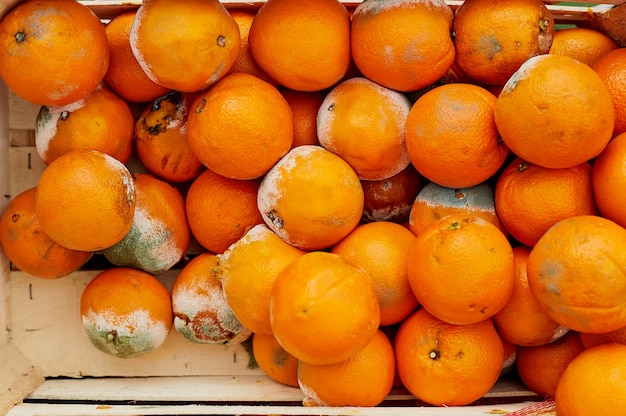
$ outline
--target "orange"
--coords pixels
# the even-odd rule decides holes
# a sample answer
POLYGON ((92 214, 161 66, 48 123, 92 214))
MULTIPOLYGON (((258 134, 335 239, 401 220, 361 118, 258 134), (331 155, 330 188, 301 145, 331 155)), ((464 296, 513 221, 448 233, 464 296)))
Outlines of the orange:
POLYGON ((61 106, 42 106, 37 116, 35 131, 35 142, 37 150, 44 163, 48 165, 58 157, 74 149, 89 149, 96 150, 106 153, 124 163, 128 161, 133 150, 134 118, 129 105, 122 99, 106 87, 99 86, 88 96, 70 104, 61 106))
POLYGON ((108 68, 110 56, 105 28, 96 15, 85 5, 76 1, 41 0, 24 2, 18 5, 5 15, 0 24, 0 76, 11 90, 24 99, 38 105, 55 106, 66 105, 86 97, 100 84, 108 68))
POLYGON ((21 192, 12 199, 4 209, 0 217, 0 247, 2 251, 15 267, 31 275, 42 278, 53 279, 63 277, 83 266, 92 256, 91 252, 71 250, 61 246, 50 238, 42 229, 35 213, 36 188, 32 187, 21 192))
POLYGON ((493 387, 503 367, 504 357, 503 344, 490 319, 467 325, 453 325, 439 320, 421 307, 401 324, 395 339, 395 350, 399 375, 405 387, 417 398, 427 403, 438 406, 460 406, 469 404, 479 399, 493 387))
POLYGON ((586 162, 567 168, 547 168, 525 161, 520 158, 515 158, 505 168, 498 177, 495 186, 495 204, 497 213, 502 223, 511 235, 521 243, 530 247, 534 246, 542 235, 553 225, 560 220, 577 215, 593 215, 597 213, 594 201, 591 178, 592 170, 590 164, 586 162))
POLYGON ((206 168, 192 183, 187 192, 185 201, 187 218, 192 234, 201 246, 214 253, 221 253, 246 233, 248 229, 263 222, 261 215, 256 204, 259 180, 237 180, 224 177, 206 168))
POLYGON ((135 191, 135 206, 133 223, 131 228, 121 241, 99 252, 113 265, 134 267, 155 275, 161 274, 175 266, 185 255, 190 244, 191 234, 189 226, 186 219, 185 200, 181 192, 170 184, 149 174, 143 173, 138 173, 133 176, 135 191))
POLYGON ((248 40, 250 51, 258 65, 274 80, 286 88, 303 91, 316 91, 328 88, 338 82, 348 70, 350 59, 350 17, 344 5, 337 0, 310 0, 294 2, 290 0, 267 0, 258 10, 250 28, 248 40))
POLYGON ((588 66, 568 56, 545 54, 528 59, 509 80, 498 97, 495 108, 495 121, 502 139, 512 152, 531 163, 550 168, 565 168, 574 166, 587 161, 597 156, 611 139, 615 118, 615 114, 610 92, 601 77, 588 66))
POLYGON ((593 347, 597 345, 606 343, 615 342, 623 344, 626 344, 626 327, 622 327, 622 328, 612 331, 604 333, 595 334, 589 333, 580 333, 580 337, 584 347, 587 349, 593 347))
POLYGON ((608 52, 619 47, 617 43, 609 36, 599 31, 583 27, 569 27, 555 31, 551 46, 549 52, 550 54, 565 55, 576 59, 588 65, 592 65, 596 60, 608 52))
POLYGON ((504 163, 509 151, 507 147, 500 141, 494 118, 494 110, 496 103, 496 97, 484 88, 471 84, 453 83, 439 86, 427 92, 417 99, 410 111, 406 123, 406 144, 411 163, 426 178, 442 186, 457 188, 464 188, 477 185, 493 176, 504 163))
POLYGON ((626 359, 626 345, 613 343, 593 347, 582 352, 572 360, 562 375, 556 390, 555 399, 556 412, 560 416, 572 416, 596 414, 622 414, 626 406, 626 392, 624 388, 626 381, 626 367, 617 363, 624 363, 626 359))
POLYGON ((239 53, 229 72, 230 73, 244 72, 258 77, 270 83, 275 84, 275 83, 259 66, 254 59, 250 50, 248 39, 250 28, 255 17, 255 13, 245 10, 233 9, 229 9, 229 12, 239 27, 240 39, 241 40, 239 53))
POLYGON ((548 230, 533 248, 528 259, 527 270, 529 287, 536 298, 553 320, 571 329, 581 332, 598 333, 609 332, 626 326, 626 251, 624 247, 626 240, 626 229, 607 219, 596 216, 587 215, 572 217, 559 221, 548 230))
POLYGON ((270 295, 273 284, 280 272, 291 263, 304 254, 304 252, 286 243, 262 223, 253 227, 234 243, 223 254, 219 255, 219 266, 215 271, 217 278, 221 281, 226 299, 234 314, 241 323, 252 332, 270 334, 272 330, 270 320, 270 295))
POLYGON ((349 406, 370 407, 380 405, 391 391, 395 376, 395 357, 393 347, 388 337, 379 329, 368 344, 349 359, 338 363, 325 365, 315 365, 304 362, 299 363, 297 372, 299 385, 305 396, 303 400, 303 406, 349 406))
POLYGON ((494 85, 503 85, 526 60, 534 56, 549 53, 556 27, 551 13, 542 0, 470 0, 464 2, 456 9, 453 27, 456 56, 455 62, 462 72, 472 79, 483 84, 494 85))
POLYGON ((115 244, 122 240, 132 227, 135 207, 135 188, 132 177, 125 165, 107 154, 94 150, 77 149, 60 156, 45 169, 39 178, 36 195, 36 214, 42 229, 52 239, 64 247, 82 251, 99 251, 115 244))
POLYGON ((117 94, 124 99, 133 102, 147 102, 167 93, 170 89, 154 82, 148 77, 135 57, 130 46, 130 31, 136 14, 135 10, 119 14, 106 25, 106 31, 110 53, 110 59, 108 69, 104 76, 104 82, 117 94))
POLYGON ((282 88, 280 91, 292 110, 294 126, 294 130, 292 147, 308 144, 309 145, 318 145, 319 143, 317 128, 317 117, 319 109, 326 95, 324 91, 300 91, 282 88))
POLYGON ((380 322, 380 310, 374 284, 367 273, 363 269, 352 265, 336 254, 320 251, 314 251, 304 254, 288 265, 279 273, 272 286, 270 297, 270 319, 272 331, 283 348, 301 361, 316 365, 322 365, 338 363, 353 357, 367 345, 375 336, 380 322))
POLYGON ((139 115, 135 125, 135 148, 137 156, 147 170, 157 176, 170 182, 187 182, 196 178, 205 167, 191 149, 187 137, 187 116, 192 103, 196 96, 195 93, 183 93, 174 91, 156 99, 147 105, 139 115))
POLYGON ((169 89, 185 92, 200 91, 211 85, 227 74, 239 54, 241 42, 238 25, 221 2, 217 0, 187 0, 172 2, 168 0, 153 0, 143 2, 136 12, 129 36, 130 45, 133 53, 146 75, 153 81, 169 89))
POLYGON ((626 227, 626 213, 624 209, 626 205, 626 196, 623 191, 626 184, 626 133, 622 133, 613 138, 601 153, 594 161, 591 176, 593 190, 593 194, 598 210, 602 216, 611 220, 617 223, 623 227, 626 227))
POLYGON ((410 230, 416 235, 421 234, 432 223, 448 215, 455 214, 465 214, 478 216, 498 227, 502 232, 507 233, 497 215, 494 200, 493 188, 487 181, 468 188, 450 188, 441 186, 431 181, 419 191, 411 206, 408 220, 410 230))
POLYGON ((107 354, 122 358, 134 358, 152 352, 163 344, 171 330, 173 318, 170 294, 165 286, 153 276, 146 272, 126 267, 114 267, 98 273, 83 290, 80 301, 80 312, 82 327, 87 337, 94 347, 107 354))
POLYGON ((410 163, 407 167, 398 173, 386 179, 370 181, 366 180, 361 180, 361 184, 364 192, 364 205, 363 209, 362 222, 384 221, 403 222, 408 219, 413 202, 426 182, 413 166, 410 163))
POLYGON ((244 327, 236 318, 226 300, 221 282, 217 277, 215 270, 220 263, 217 255, 210 253, 201 253, 188 262, 180 271, 174 280, 171 290, 172 306, 174 317, 173 325, 175 329, 189 341, 202 344, 224 344, 228 345, 239 344, 247 340, 251 335, 251 331, 244 327))
POLYGON ((404 226, 392 222, 378 221, 357 226, 350 234, 337 244, 332 247, 331 252, 340 255, 348 262, 365 270, 373 281, 375 286, 380 309, 380 325, 391 325, 401 321, 417 308, 418 302, 410 286, 407 275, 407 259, 409 250, 415 239, 414 235, 404 226))
POLYGON ((302 145, 294 148, 274 165, 261 182, 258 193, 257 205, 266 224, 287 242, 304 250, 315 250, 327 248, 335 244, 350 233, 358 224, 363 211, 364 197, 362 186, 354 170, 342 158, 319 146, 311 145, 302 145))
POLYGON ((551 319, 534 296, 528 285, 527 264, 531 249, 524 246, 515 246, 513 250, 515 266, 515 277, 513 293, 509 300, 501 310, 492 317, 494 323, 500 335, 506 340, 518 346, 532 346, 543 345, 554 341, 564 335, 569 330, 551 319))
POLYGON ((568 365, 584 348, 578 333, 574 331, 570 331, 560 338, 552 342, 541 345, 533 346, 523 346, 518 348, 517 359, 517 371, 523 383, 532 391, 542 396, 554 396, 560 378, 563 372, 568 365))
POLYGON ((282 384, 294 387, 298 387, 298 380, 297 376, 298 370, 298 360, 292 355, 287 352, 278 342, 273 334, 254 333, 252 336, 252 350, 255 361, 264 372, 272 379, 282 384))
POLYGON ((352 17, 351 36, 351 50, 354 63, 363 76, 385 87, 404 92, 414 91, 430 85, 441 78, 450 68, 454 60, 455 52, 453 42, 450 35, 453 17, 452 9, 442 0, 381 2, 374 0, 366 0, 357 5, 352 17))
POLYGON ((511 246, 506 237, 495 225, 476 216, 464 214, 453 214, 436 221, 418 235, 409 252, 408 263, 408 276, 410 284, 420 304, 437 318, 452 324, 470 324, 489 319, 504 307, 513 293, 515 274, 514 258, 511 246))
POLYGON ((409 158, 405 144, 406 122, 411 106, 409 99, 402 93, 386 88, 362 77, 355 77, 341 82, 328 93, 320 107, 317 118, 317 132, 320 144, 325 148, 338 155, 348 162, 362 180, 382 180, 397 174, 409 164, 409 158))
POLYGON ((257 77, 244 73, 229 74, 196 98, 188 115, 187 126, 187 137, 192 150, 205 166, 221 175, 236 179, 253 179, 263 176, 291 147, 293 139, 293 118, 290 106, 275 87, 257 77))
POLYGON ((626 49, 622 48, 618 48, 608 52, 601 57, 592 64, 593 69, 608 87, 614 105, 615 113, 615 118, 614 135, 626 132, 626 93, 623 91, 626 86, 626 70, 623 68, 626 63, 626 49))

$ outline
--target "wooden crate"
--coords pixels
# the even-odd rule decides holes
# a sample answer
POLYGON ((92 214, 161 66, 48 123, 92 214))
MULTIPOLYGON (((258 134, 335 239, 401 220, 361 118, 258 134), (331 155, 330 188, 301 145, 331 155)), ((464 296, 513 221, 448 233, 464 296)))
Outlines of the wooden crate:
MULTIPOLYGON (((0 251, 0 413, 12 416, 32 415, 224 415, 280 414, 285 415, 470 415, 503 414, 523 409, 529 414, 540 414, 532 411, 533 406, 545 409, 552 415, 551 407, 513 378, 502 378, 482 400, 473 406, 439 408, 420 403, 404 390, 393 391, 381 406, 374 408, 301 408, 302 394, 299 389, 281 385, 266 377, 252 359, 249 343, 233 346, 192 344, 173 330, 164 345, 147 355, 131 359, 119 359, 102 353, 93 347, 83 333, 79 318, 79 301, 82 290, 98 270, 83 270, 58 280, 39 279, 12 268, 6 256, 0 251)), ((34 146, 34 128, 38 107, 14 96, 0 80, 0 186, 2 190, 1 211, 16 194, 35 185, 44 167, 34 146)), ((591 6, 587 4, 547 2, 560 23, 576 23, 595 13, 602 13, 622 1, 611 0, 591 6)), ((140 1, 86 1, 102 19, 108 19, 125 10, 139 7, 140 1)), ((263 2, 224 2, 228 6, 258 8, 263 2)), ((159 277, 166 285, 170 286, 178 271, 172 270, 159 277)), ((13 0, 0 3, 0 13, 18 2, 13 0)), ((456 8, 462 1, 449 1, 456 8)), ((359 2, 345 2, 353 6, 359 2)))

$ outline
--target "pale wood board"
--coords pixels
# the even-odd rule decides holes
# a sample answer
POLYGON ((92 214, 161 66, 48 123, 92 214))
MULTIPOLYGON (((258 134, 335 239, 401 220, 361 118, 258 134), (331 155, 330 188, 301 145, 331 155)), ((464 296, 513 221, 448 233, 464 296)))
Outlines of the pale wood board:
MULTIPOLYGON (((9 117, 8 105, 9 95, 8 89, 4 83, 0 79, 0 193, 0 213, 2 213, 10 201, 11 197, 11 192, 10 153, 9 155, 10 146, 8 121, 9 117)), ((10 280, 9 269, 9 261, 0 248, 0 347, 8 343, 8 333, 6 329, 9 325, 10 316, 9 313, 10 280)))
POLYGON ((34 366, 11 344, 7 344, 0 348, 0 414, 4 415, 12 407, 32 392, 43 383, 45 379, 43 374, 34 366))

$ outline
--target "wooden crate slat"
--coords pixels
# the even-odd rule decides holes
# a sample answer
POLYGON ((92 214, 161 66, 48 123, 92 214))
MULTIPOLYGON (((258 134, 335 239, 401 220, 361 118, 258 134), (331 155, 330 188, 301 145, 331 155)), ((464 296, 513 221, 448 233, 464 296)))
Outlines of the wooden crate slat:
POLYGON ((0 347, 0 414, 4 415, 12 407, 33 391, 44 382, 45 378, 42 372, 26 359, 11 343, 0 347))

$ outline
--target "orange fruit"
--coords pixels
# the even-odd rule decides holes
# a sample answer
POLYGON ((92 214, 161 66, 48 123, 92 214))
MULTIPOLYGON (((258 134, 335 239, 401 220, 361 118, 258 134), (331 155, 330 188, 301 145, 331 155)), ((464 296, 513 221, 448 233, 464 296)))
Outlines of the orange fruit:
POLYGON ((395 338, 395 350, 399 376, 404 386, 417 398, 429 404, 439 406, 460 406, 469 404, 479 399, 493 387, 503 367, 504 351, 503 344, 490 319, 468 325, 453 325, 437 319, 424 308, 420 308, 406 319, 401 325, 395 338))
POLYGON ((523 346, 518 348, 517 361, 517 371, 523 383, 531 390, 540 395, 554 397, 559 380, 563 372, 568 365, 584 348, 578 333, 574 331, 570 331, 560 338, 552 342, 541 345, 533 346, 523 346))
POLYGON ((509 151, 500 141, 494 118, 494 110, 497 98, 484 88, 471 84, 453 83, 439 86, 427 92, 417 99, 410 111, 406 123, 406 145, 411 162, 422 176, 442 186, 457 188, 464 188, 478 185, 493 176, 504 163, 509 151))
POLYGON ((385 87, 404 92, 414 91, 430 85, 441 78, 450 68, 454 60, 455 52, 453 42, 450 35, 453 17, 452 9, 442 0, 381 2, 374 0, 365 0, 358 4, 352 16, 351 35, 351 52, 355 65, 363 76, 385 87))
POLYGON ((620 414, 626 407, 626 392, 623 387, 626 380, 626 367, 618 364, 626 361, 626 345, 613 343, 598 346, 585 350, 572 360, 562 375, 556 390, 555 399, 556 412, 561 416, 600 414, 620 414))
POLYGON ((409 250, 415 239, 413 233, 403 226, 392 222, 378 221, 357 226, 348 236, 332 247, 331 252, 340 255, 348 262, 363 269, 367 272, 374 283, 380 308, 380 325, 390 325, 400 322, 417 308, 418 302, 410 286, 407 275, 407 259, 409 250))
POLYGON ((289 105, 275 87, 257 77, 244 73, 235 73, 227 76, 198 96, 193 103, 187 119, 187 137, 192 150, 203 164, 220 175, 236 179, 253 179, 263 176, 291 147, 293 139, 293 117, 289 105))
POLYGON ((418 235, 409 252, 408 263, 408 274, 409 282, 420 304, 437 318, 452 324, 470 324, 489 319, 504 307, 513 293, 515 268, 512 248, 506 237, 495 225, 476 216, 461 214, 453 214, 436 221, 418 235))
POLYGON ((2 251, 15 267, 31 275, 42 278, 53 279, 63 277, 79 269, 92 257, 92 252, 71 250, 61 246, 50 238, 42 229, 35 212, 36 200, 36 188, 32 187, 21 192, 12 199, 4 209, 0 217, 0 247, 2 251))
POLYGON ((593 69, 604 82, 608 88, 614 105, 615 115, 614 135, 626 132, 626 93, 623 92, 626 85, 626 70, 623 68, 626 63, 626 49, 622 48, 618 48, 608 52, 598 59, 592 65, 593 69))
POLYGON ((303 406, 351 406, 370 407, 380 405, 392 389, 396 371, 394 350, 389 338, 379 329, 368 344, 347 360, 337 363, 325 365, 315 365, 301 361, 298 366, 297 376, 300 387, 304 394, 303 406))
POLYGON ((280 91, 292 110, 294 129, 292 147, 303 145, 318 145, 319 143, 317 128, 317 117, 319 109, 326 95, 324 91, 300 91, 282 88, 280 91))
POLYGON ((291 263, 304 254, 304 252, 286 243, 263 224, 259 224, 249 230, 223 253, 219 255, 219 267, 215 272, 222 284, 225 297, 234 314, 241 323, 252 332, 270 334, 272 330, 270 320, 270 294, 274 282, 281 271, 291 263))
POLYGON ((367 222, 382 221, 403 222, 408 219, 413 202, 426 182, 413 166, 414 165, 410 164, 398 173, 386 179, 369 181, 370 180, 361 180, 361 184, 364 192, 364 204, 361 222, 367 222))
POLYGON ((202 344, 224 344, 228 345, 239 344, 247 340, 251 335, 251 331, 244 327, 237 319, 225 298, 221 281, 217 277, 215 270, 220 265, 217 255, 210 253, 202 253, 192 259, 180 270, 173 283, 171 290, 172 306, 174 317, 173 325, 175 329, 189 341, 202 344))
POLYGON ((495 225, 504 233, 506 232, 497 215, 494 200, 494 193, 493 188, 487 181, 468 188, 451 188, 441 186, 431 181, 421 189, 412 203, 409 214, 409 228, 416 235, 423 233, 426 228, 436 221, 448 215, 457 214, 475 215, 495 225))
POLYGON ((249 31, 255 16, 254 12, 246 10, 234 9, 229 9, 229 12, 239 27, 240 39, 241 40, 239 53, 235 61, 229 71, 229 73, 233 73, 244 72, 258 77, 272 84, 276 84, 259 66, 254 59, 250 50, 248 39, 249 37, 249 31))
POLYGON ((614 331, 603 333, 596 334, 590 333, 580 333, 580 337, 584 347, 587 349, 593 347, 597 345, 614 342, 624 344, 626 344, 626 327, 622 327, 614 331))
POLYGON ((301 361, 317 365, 338 363, 353 357, 373 339, 377 332, 380 320, 380 310, 374 284, 364 269, 352 265, 336 254, 320 251, 312 251, 304 254, 286 266, 277 276, 272 286, 270 296, 270 319, 272 331, 283 348, 301 361))
POLYGON ((122 13, 112 18, 106 26, 106 33, 108 40, 110 55, 109 65, 103 79, 107 86, 122 98, 131 102, 147 102, 167 93, 170 89, 156 83, 148 77, 134 55, 130 45, 130 31, 136 14, 136 10, 122 13))
POLYGON ((66 105, 81 99, 93 92, 103 79, 108 67, 110 57, 105 27, 94 13, 84 4, 74 1, 41 0, 37 2, 22 2, 5 15, 0 23, 0 42, 3 46, 0 50, 0 75, 8 87, 17 95, 26 100, 39 105, 54 106, 66 105))
POLYGON ((191 234, 186 215, 185 200, 181 192, 170 184, 149 174, 143 173, 138 173, 133 176, 135 191, 135 206, 133 222, 131 228, 121 241, 99 252, 111 263, 118 266, 127 266, 137 268, 155 275, 161 274, 175 266, 185 255, 190 244, 191 234))
POLYGON ((592 171, 591 165, 586 162, 567 168, 547 168, 525 161, 520 158, 514 158, 500 174, 496 181, 494 198, 496 210, 501 222, 511 235, 522 244, 530 247, 534 246, 542 235, 553 225, 560 220, 577 215, 595 215, 597 212, 594 201, 591 177, 592 171))
POLYGON ((549 53, 553 54, 570 56, 588 65, 592 65, 596 60, 608 52, 619 47, 617 43, 609 36, 597 30, 583 27, 568 27, 555 31, 549 53))
POLYGON ((134 118, 128 103, 104 86, 99 86, 88 96, 70 104, 61 106, 42 106, 36 118, 35 139, 36 149, 46 166, 63 154, 75 149, 89 149, 96 150, 106 153, 124 163, 128 162, 133 150, 134 118))
POLYGON ((312 0, 295 2, 288 0, 270 0, 263 3, 257 12, 250 28, 248 40, 250 51, 258 65, 274 80, 286 88, 303 91, 316 91, 328 88, 338 82, 348 70, 350 59, 350 18, 344 5, 336 0, 312 0))
POLYGON ((107 154, 94 150, 76 149, 56 158, 42 173, 38 182, 36 196, 36 214, 42 229, 51 238, 59 244, 70 249, 85 251, 99 251, 115 244, 122 240, 132 227, 135 207, 135 186, 131 175, 125 165, 107 154))
POLYGON ((130 45, 133 53, 146 75, 156 83, 170 89, 184 92, 201 91, 226 75, 236 60, 239 53, 241 42, 238 25, 223 4, 217 0, 186 0, 173 2, 166 0, 150 0, 142 3, 136 12, 129 36, 130 45))
POLYGON ((320 144, 328 150, 338 155, 348 162, 362 180, 380 180, 388 178, 400 172, 410 163, 405 143, 406 122, 411 106, 409 99, 402 93, 386 88, 362 77, 355 77, 341 82, 328 93, 320 107, 317 118, 317 132, 320 144))
POLYGON ((264 372, 272 379, 282 384, 294 387, 298 387, 298 380, 297 376, 298 370, 298 360, 292 355, 287 352, 278 342, 273 334, 254 333, 252 336, 252 350, 255 361, 264 372))
POLYGON ((342 158, 319 146, 311 145, 302 145, 294 148, 274 165, 261 182, 258 192, 257 205, 266 224, 288 243, 305 250, 325 249, 335 244, 350 233, 358 224, 363 210, 364 196, 361 184, 354 170, 342 158))
POLYGON ((532 346, 543 345, 554 341, 564 335, 569 329, 551 319, 534 296, 528 285, 527 264, 531 249, 524 246, 515 246, 513 250, 515 266, 515 277, 513 293, 509 300, 501 310, 492 317, 494 323, 500 335, 506 340, 518 346, 532 346))
POLYGON ((200 245, 214 253, 221 253, 246 233, 248 229, 264 221, 256 205, 259 180, 237 180, 224 177, 206 168, 191 184, 187 192, 185 201, 187 218, 192 234, 200 245))
POLYGON ((626 133, 622 133, 613 138, 601 153, 594 160, 591 176, 594 199, 598 210, 602 216, 611 220, 617 223, 623 227, 626 227, 626 213, 623 207, 626 206, 626 197, 622 191, 626 185, 626 133))
POLYGON ((494 85, 502 85, 528 59, 534 56, 548 53, 554 36, 555 24, 551 13, 542 0, 470 0, 464 2, 456 9, 453 26, 456 55, 455 64, 470 78, 483 84, 494 85))
POLYGON ((188 112, 195 97, 195 93, 183 93, 174 91, 156 99, 145 107, 139 116, 135 124, 135 148, 137 156, 147 170, 157 176, 170 182, 186 182, 195 179, 205 167, 191 149, 187 137, 187 120, 188 112))
POLYGON ((609 332, 626 326, 626 251, 623 246, 626 241, 626 229, 607 219, 596 216, 587 215, 572 217, 559 221, 546 232, 533 248, 528 259, 527 269, 529 286, 535 297, 553 320, 571 329, 581 332, 598 333, 609 332))
POLYGON ((511 77, 498 97, 495 108, 495 122, 502 139, 512 152, 531 163, 550 168, 565 168, 574 166, 587 161, 597 156, 611 139, 615 117, 610 92, 600 76, 588 66, 568 56, 545 54, 528 59, 511 77), (563 99, 564 95, 571 99, 563 99))
POLYGON ((121 358, 134 358, 152 352, 163 344, 171 330, 173 318, 170 294, 165 286, 158 279, 146 272, 127 267, 114 267, 98 273, 85 287, 80 297, 80 312, 82 327, 92 345, 104 353, 121 358))

